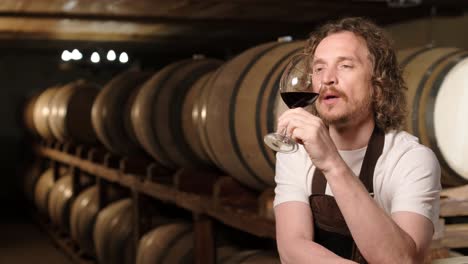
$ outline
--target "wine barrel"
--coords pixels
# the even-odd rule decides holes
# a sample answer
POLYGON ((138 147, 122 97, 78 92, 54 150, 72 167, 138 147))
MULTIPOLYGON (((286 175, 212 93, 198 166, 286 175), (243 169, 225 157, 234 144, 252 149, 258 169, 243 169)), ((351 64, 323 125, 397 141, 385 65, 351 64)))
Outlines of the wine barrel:
POLYGON ((138 140, 145 150, 157 161, 164 166, 169 168, 206 166, 208 159, 200 149, 199 136, 193 133, 194 129, 187 133, 185 129, 193 129, 193 122, 191 105, 193 105, 194 98, 206 79, 205 75, 221 65, 220 61, 212 59, 194 58, 173 63, 165 67, 152 76, 142 87, 138 94, 132 109, 132 123, 138 140))
POLYGON ((34 198, 36 206, 39 212, 45 215, 48 215, 48 209, 49 197, 50 191, 54 185, 54 175, 53 170, 54 169, 50 168, 43 172, 42 174, 39 178, 35 187, 35 191, 34 198))
POLYGON ((34 105, 34 111, 33 116, 34 126, 37 132, 43 139, 48 140, 53 140, 54 137, 49 126, 48 119, 51 111, 50 104, 52 99, 55 94, 59 89, 57 85, 56 87, 52 87, 48 88, 41 93, 37 99, 34 105))
POLYGON ((205 117, 205 121, 200 125, 201 140, 205 150, 216 165, 241 182, 251 187, 259 190, 274 185, 274 176, 275 158, 274 153, 263 142, 264 135, 275 130, 276 116, 278 107, 282 102, 278 97, 279 80, 283 70, 292 55, 303 50, 304 42, 297 42, 281 43, 277 42, 259 45, 240 54, 227 62, 213 74, 201 95, 201 114, 205 117))
POLYGON ((182 108, 182 128, 185 138, 196 156, 202 160, 204 164, 209 164, 214 165, 214 164, 203 146, 200 132, 202 127, 206 121, 201 106, 201 93, 205 87, 209 82, 209 80, 215 71, 212 71, 205 74, 197 80, 188 92, 182 108))
POLYGON ((40 93, 36 93, 27 98, 23 108, 23 122, 24 126, 27 131, 31 136, 38 137, 39 135, 34 122, 34 114, 36 102, 40 95, 40 93))
POLYGON ((456 186, 468 183, 468 163, 464 160, 468 153, 468 143, 465 139, 468 126, 466 119, 468 112, 467 102, 468 98, 468 84, 465 79, 468 74, 468 51, 455 48, 428 48, 421 48, 402 50, 397 53, 400 64, 404 70, 404 77, 408 86, 407 97, 409 107, 406 122, 406 130, 418 137, 423 144, 431 148, 436 154, 441 165, 442 173, 442 183, 447 186, 456 186))
POLYGON ((22 176, 22 182, 23 192, 28 200, 31 202, 34 202, 35 189, 40 176, 41 176, 42 168, 42 162, 40 158, 35 158, 31 163, 26 165, 26 168, 22 176))
POLYGON ((194 244, 193 231, 193 227, 187 223, 179 222, 160 226, 146 234, 140 240, 137 253, 137 264, 164 263, 170 264, 174 263, 175 264, 193 263, 193 248, 194 244))
POLYGON ((276 253, 268 251, 256 250, 246 250, 248 251, 243 251, 231 257, 220 263, 225 264, 265 264, 276 263, 280 264, 281 263, 279 257, 276 253))
POLYGON ((50 105, 51 111, 48 120, 51 131, 57 140, 63 142, 68 141, 78 143, 93 143, 97 141, 97 139, 91 123, 91 110, 95 99, 99 91, 99 86, 83 80, 79 80, 68 84, 59 89, 52 98, 50 105))
POLYGON ((130 119, 131 106, 141 85, 151 74, 135 70, 128 70, 116 76, 104 86, 95 99, 92 109, 92 124, 98 138, 108 150, 116 154, 124 156, 127 155, 137 155, 143 153, 139 145, 133 130, 130 119))
POLYGON ((72 176, 70 172, 67 173, 59 178, 51 189, 49 197, 48 210, 51 221, 54 225, 61 227, 65 231, 69 232, 70 215, 70 211, 71 203, 73 195, 72 180, 72 176))
POLYGON ((92 186, 80 193, 73 202, 71 209, 70 220, 70 233, 73 240, 76 241, 85 254, 89 256, 95 256, 95 249, 93 237, 93 231, 99 209, 98 198, 98 190, 97 186, 92 186))
POLYGON ((93 233, 96 255, 100 264, 117 264, 126 263, 131 264, 135 263, 135 252, 132 236, 132 230, 134 225, 132 215, 132 200, 127 198, 113 203, 109 205, 99 212, 95 225, 93 233))
MULTIPOLYGON (((137 253, 137 264, 150 264, 155 263, 166 264, 185 264, 194 263, 194 256, 193 229, 190 224, 182 222, 175 222, 172 223, 161 225, 144 235, 140 240, 137 253)), ((216 248, 217 263, 222 263, 225 260, 240 252, 237 248, 230 246, 223 246, 216 248)))

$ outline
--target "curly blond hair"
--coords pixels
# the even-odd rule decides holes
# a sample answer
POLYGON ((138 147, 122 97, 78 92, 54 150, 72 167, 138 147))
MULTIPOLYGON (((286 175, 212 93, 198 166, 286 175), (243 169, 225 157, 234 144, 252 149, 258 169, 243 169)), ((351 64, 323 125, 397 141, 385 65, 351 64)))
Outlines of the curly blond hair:
POLYGON ((373 70, 371 82, 374 88, 372 102, 372 106, 376 125, 381 129, 386 132, 393 129, 402 129, 404 125, 406 113, 406 104, 405 91, 407 87, 403 78, 401 69, 397 61, 396 54, 394 49, 389 39, 386 35, 383 29, 367 19, 359 17, 353 17, 343 19, 325 24, 312 33, 309 38, 305 47, 305 52, 309 54, 314 54, 319 43, 326 37, 332 34, 347 31, 351 32, 365 40, 368 48, 373 66, 373 70))

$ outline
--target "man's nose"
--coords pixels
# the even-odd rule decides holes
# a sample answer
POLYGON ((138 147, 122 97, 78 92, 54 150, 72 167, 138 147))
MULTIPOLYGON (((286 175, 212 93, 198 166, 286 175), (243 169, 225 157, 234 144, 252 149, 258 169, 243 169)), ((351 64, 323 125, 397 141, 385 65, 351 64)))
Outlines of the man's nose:
POLYGON ((336 70, 332 67, 328 67, 330 68, 325 69, 322 75, 322 83, 325 85, 336 85, 338 81, 337 76, 336 70))

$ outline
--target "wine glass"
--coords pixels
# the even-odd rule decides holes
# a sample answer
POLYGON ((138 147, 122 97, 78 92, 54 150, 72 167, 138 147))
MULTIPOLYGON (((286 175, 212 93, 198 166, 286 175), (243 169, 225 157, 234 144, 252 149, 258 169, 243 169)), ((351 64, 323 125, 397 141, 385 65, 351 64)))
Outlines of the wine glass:
MULTIPOLYGON (((304 53, 300 53, 293 56, 283 72, 279 84, 279 91, 282 99, 289 108, 304 107, 313 104, 318 97, 318 93, 312 91, 312 73, 310 61, 312 57, 308 54, 304 53)), ((297 151, 298 145, 295 141, 286 135, 287 130, 285 127, 281 133, 270 133, 265 136, 264 139, 265 144, 275 151, 283 153, 291 153, 297 151)))

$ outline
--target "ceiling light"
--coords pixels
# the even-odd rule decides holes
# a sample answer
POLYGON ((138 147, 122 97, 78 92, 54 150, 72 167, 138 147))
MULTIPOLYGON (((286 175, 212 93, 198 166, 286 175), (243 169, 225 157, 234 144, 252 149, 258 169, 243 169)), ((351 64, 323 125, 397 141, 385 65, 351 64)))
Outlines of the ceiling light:
POLYGON ((61 55, 61 59, 64 61, 68 61, 72 58, 72 54, 67 50, 64 50, 61 55))
POLYGON ((114 50, 109 50, 107 54, 107 60, 110 61, 114 61, 116 58, 116 54, 114 50))
POLYGON ((127 63, 129 59, 128 54, 126 52, 122 52, 119 57, 119 61, 122 63, 127 63))
POLYGON ((91 62, 96 63, 98 63, 100 61, 100 57, 98 53, 97 52, 93 52, 91 56, 91 62))

